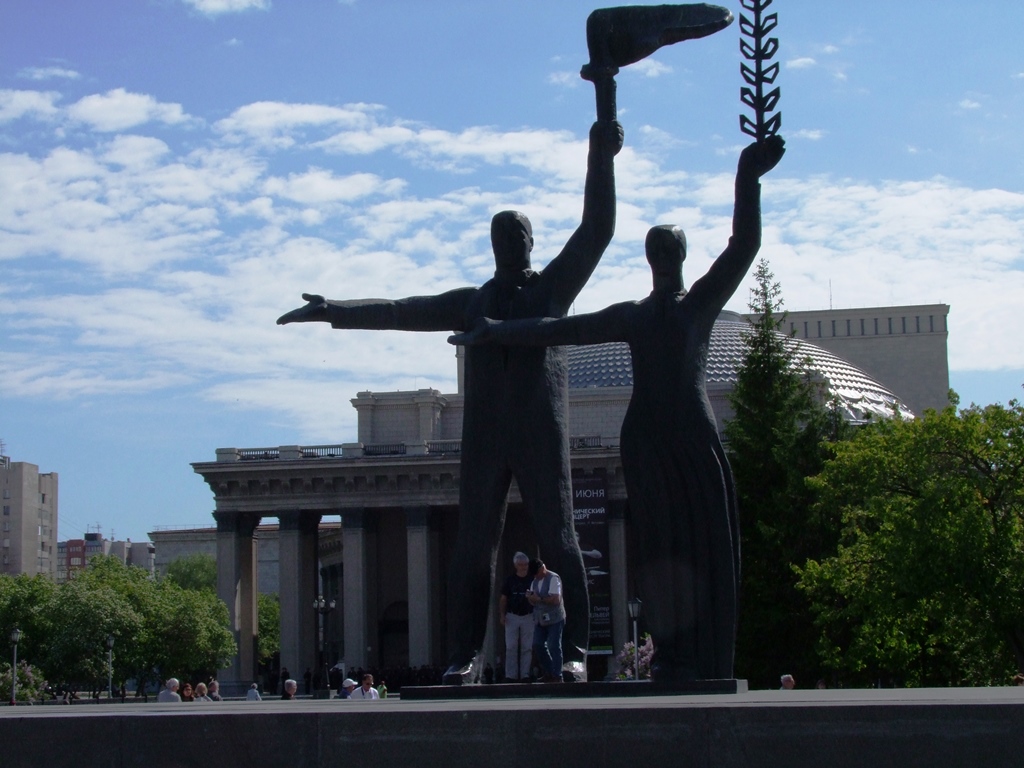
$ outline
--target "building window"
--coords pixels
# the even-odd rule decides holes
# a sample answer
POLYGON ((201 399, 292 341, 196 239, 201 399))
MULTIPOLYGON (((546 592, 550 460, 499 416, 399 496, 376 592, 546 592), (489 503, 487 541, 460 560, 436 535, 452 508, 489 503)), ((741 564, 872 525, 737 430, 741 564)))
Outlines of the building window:
POLYGON ((5 488, 3 492, 3 498, 5 499, 9 499, 11 498, 10 491, 9 489, 5 488))
POLYGON ((865 319, 861 317, 860 322, 860 335, 862 336, 866 335, 865 326, 865 319))
POLYGON ((3 515, 6 516, 10 516, 11 512, 11 508, 10 505, 3 505, 3 515))

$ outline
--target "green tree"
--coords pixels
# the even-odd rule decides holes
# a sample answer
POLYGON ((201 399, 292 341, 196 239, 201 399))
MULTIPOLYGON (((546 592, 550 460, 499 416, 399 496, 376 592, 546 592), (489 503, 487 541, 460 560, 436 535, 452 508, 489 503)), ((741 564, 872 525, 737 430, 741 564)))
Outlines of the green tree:
POLYGON ((280 608, 279 599, 277 593, 271 594, 259 593, 257 597, 258 603, 258 631, 257 652, 260 661, 267 661, 280 650, 280 608))
POLYGON ((800 571, 800 586, 811 599, 819 630, 822 661, 850 684, 957 685, 1006 684, 1013 672, 1024 669, 1024 410, 1018 402, 957 410, 955 393, 950 407, 909 422, 891 421, 871 425, 846 444, 837 446, 835 456, 813 482, 820 494, 819 508, 842 514, 842 539, 836 555, 808 563, 800 571))
POLYGON ((195 553, 174 560, 168 565, 165 578, 184 589, 198 591, 204 590, 216 593, 217 569, 215 556, 204 553, 195 553))
POLYGON ((230 631, 227 606, 211 592, 204 590, 186 590, 167 580, 161 580, 157 585, 152 624, 154 643, 151 665, 160 671, 163 678, 174 675, 187 678, 209 677, 229 665, 236 652, 236 644, 230 631))
POLYGON ((730 400, 735 414, 725 429, 730 462, 735 478, 741 525, 741 599, 737 649, 737 673, 747 677, 753 687, 776 687, 781 673, 793 673, 798 680, 814 680, 821 674, 815 651, 816 634, 808 601, 796 588, 795 566, 833 551, 838 537, 837 517, 813 507, 814 496, 805 479, 819 472, 827 453, 826 440, 843 437, 846 428, 836 409, 827 407, 798 350, 780 330, 785 319, 781 289, 763 258, 755 267, 756 288, 751 290, 750 310, 757 318, 744 336, 745 353, 730 400))
POLYGON ((87 685, 94 691, 105 690, 108 676, 106 640, 113 634, 118 652, 118 666, 116 678, 121 682, 128 673, 125 662, 132 656, 132 640, 144 634, 144 617, 132 606, 131 601, 114 586, 79 576, 60 585, 50 607, 52 627, 48 650, 41 663, 49 679, 54 682, 87 685))
POLYGON ((58 588, 52 580, 42 575, 30 576, 24 575, 14 576, 0 575, 0 638, 9 638, 12 630, 16 627, 23 631, 19 644, 19 658, 37 666, 47 653, 52 624, 50 606, 58 588))

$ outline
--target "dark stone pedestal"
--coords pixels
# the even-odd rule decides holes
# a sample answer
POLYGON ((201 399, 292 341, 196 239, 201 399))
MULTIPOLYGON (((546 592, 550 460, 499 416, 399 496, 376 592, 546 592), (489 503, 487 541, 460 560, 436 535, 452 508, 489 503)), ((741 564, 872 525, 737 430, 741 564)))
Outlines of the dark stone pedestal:
POLYGON ((678 768, 768 768, 806 766, 835 768, 986 767, 1020 766, 1024 748, 1024 688, 891 691, 757 691, 737 694, 441 701, 382 700, 378 701, 324 700, 200 703, 0 707, 0 764, 5 768, 47 768, 72 764, 77 768, 183 768, 196 764, 196 755, 210 756, 219 768, 334 768, 351 764, 366 768, 477 768, 501 765, 600 768, 671 766, 678 768))
POLYGON ((436 686, 403 687, 401 697, 407 701, 455 701, 488 699, 555 698, 612 698, 646 696, 667 696, 746 693, 748 689, 746 679, 723 679, 659 683, 648 680, 632 681, 606 681, 582 683, 512 683, 488 685, 436 686))

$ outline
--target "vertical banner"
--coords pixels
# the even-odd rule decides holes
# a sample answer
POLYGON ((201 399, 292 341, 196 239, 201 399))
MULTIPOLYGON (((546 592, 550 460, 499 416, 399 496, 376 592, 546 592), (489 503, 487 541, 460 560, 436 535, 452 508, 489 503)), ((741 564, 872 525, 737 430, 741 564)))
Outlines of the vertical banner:
POLYGON ((575 529, 586 571, 590 606, 590 654, 609 655, 613 653, 611 617, 610 581, 608 568, 609 560, 608 505, 606 480, 602 475, 573 479, 573 508, 575 529))

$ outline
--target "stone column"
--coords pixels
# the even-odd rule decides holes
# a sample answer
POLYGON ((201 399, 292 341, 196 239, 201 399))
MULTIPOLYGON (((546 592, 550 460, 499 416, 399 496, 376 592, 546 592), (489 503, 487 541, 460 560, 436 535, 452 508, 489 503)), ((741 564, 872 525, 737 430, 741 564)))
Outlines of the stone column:
POLYGON ((437 635, 438 608, 436 604, 431 571, 431 565, 436 555, 431 529, 431 511, 428 506, 406 508, 407 538, 409 650, 409 663, 411 667, 433 664, 435 656, 434 640, 437 635))
POLYGON ((314 611, 313 602, 317 593, 318 575, 317 539, 320 512, 299 511, 279 513, 280 528, 279 539, 281 668, 287 668, 291 677, 301 681, 305 669, 315 669, 317 655, 317 626, 318 614, 314 611))
POLYGON ((344 661, 347 669, 368 666, 367 648, 370 644, 368 591, 371 587, 368 576, 370 557, 367 526, 368 521, 365 510, 344 510, 342 517, 343 555, 343 601, 344 661))
POLYGON ((629 597, 628 586, 626 528, 625 523, 626 501, 619 499, 609 499, 608 508, 609 560, 612 621, 612 637, 613 655, 609 663, 609 672, 613 672, 616 665, 614 659, 625 642, 631 639, 627 604, 629 597))
POLYGON ((257 555, 255 531, 261 518, 254 514, 213 512, 216 523, 217 568, 217 595, 227 605, 230 625, 238 650, 231 666, 219 673, 222 692, 227 696, 244 692, 257 677, 257 555))

